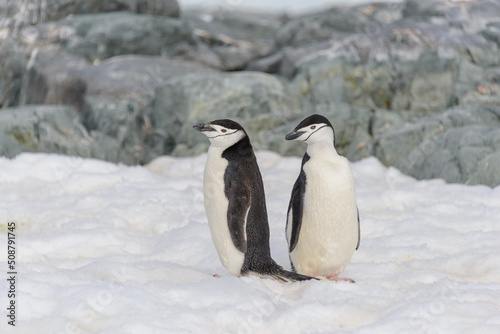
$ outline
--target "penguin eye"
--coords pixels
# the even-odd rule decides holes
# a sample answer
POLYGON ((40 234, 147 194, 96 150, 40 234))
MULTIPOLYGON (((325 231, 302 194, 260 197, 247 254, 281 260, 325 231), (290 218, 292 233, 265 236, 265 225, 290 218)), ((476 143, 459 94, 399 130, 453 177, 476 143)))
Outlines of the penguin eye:
POLYGON ((310 127, 311 130, 313 130, 317 127, 313 125, 313 126, 310 127))
POLYGON ((226 133, 228 131, 226 129, 222 129, 221 131, 222 133, 226 133))

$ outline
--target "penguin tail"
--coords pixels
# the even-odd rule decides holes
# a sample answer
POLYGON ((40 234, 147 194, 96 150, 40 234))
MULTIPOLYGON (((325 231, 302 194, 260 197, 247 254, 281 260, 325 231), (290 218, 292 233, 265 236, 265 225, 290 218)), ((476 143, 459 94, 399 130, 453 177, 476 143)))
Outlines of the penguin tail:
POLYGON ((305 281, 313 279, 313 280, 317 280, 317 278, 312 277, 304 275, 289 271, 284 269, 273 260, 270 257, 267 262, 252 263, 248 266, 244 265, 240 275, 244 276, 253 274, 263 278, 272 278, 282 282, 290 282, 305 281))
POLYGON ((279 271, 270 275, 270 276, 279 281, 286 282, 292 282, 312 280, 319 280, 316 278, 300 274, 282 269, 279 270, 279 271))

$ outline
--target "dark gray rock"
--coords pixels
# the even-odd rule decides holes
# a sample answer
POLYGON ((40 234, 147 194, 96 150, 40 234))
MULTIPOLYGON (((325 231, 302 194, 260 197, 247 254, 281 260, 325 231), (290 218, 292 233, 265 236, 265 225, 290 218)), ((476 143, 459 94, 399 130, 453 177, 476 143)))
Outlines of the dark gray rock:
POLYGON ((9 157, 13 157, 22 152, 43 152, 92 157, 94 149, 91 141, 85 129, 78 121, 79 116, 73 107, 53 106, 25 106, 23 107, 5 108, 0 111, 0 155, 9 157))
POLYGON ((100 159, 117 163, 136 164, 145 163, 148 152, 143 143, 143 133, 148 130, 143 117, 146 113, 145 107, 138 102, 120 101, 106 97, 93 97, 86 100, 83 117, 73 107, 59 106, 34 105, 0 109, 0 156, 13 157, 22 152, 38 152, 55 153, 100 159))
POLYGON ((176 17, 180 17, 180 9, 177 0, 130 0, 128 1, 130 9, 133 9, 134 12, 141 14, 145 14, 161 16, 176 17))
POLYGON ((445 17, 447 11, 449 7, 446 0, 405 0, 402 13, 404 18, 413 17, 418 17, 425 18, 438 16, 439 17, 445 17))
POLYGON ((191 13, 183 15, 183 18, 192 29, 194 37, 197 42, 196 46, 192 49, 189 55, 190 58, 217 68, 223 70, 241 70, 252 60, 268 55, 272 50, 274 43, 274 35, 280 24, 279 20, 275 17, 263 15, 253 15, 248 13, 224 12, 225 13, 202 14, 191 13))
POLYGON ((0 108, 15 106, 19 104, 23 79, 26 72, 27 60, 24 53, 18 49, 13 41, 9 39, 0 42, 0 108))
POLYGON ((12 19, 12 25, 20 26, 29 25, 35 25, 53 21, 57 21, 71 15, 91 14, 120 11, 128 11, 134 13, 173 17, 179 17, 179 6, 176 0, 108 0, 104 1, 98 0, 26 0, 21 2, 9 1, 6 5, 0 6, 0 13, 12 19))
MULTIPOLYGON (((498 147, 495 152, 488 155, 483 159, 477 163, 477 168, 475 172, 468 176, 467 183, 470 184, 484 184, 489 186, 494 187, 500 184, 500 174, 498 171, 498 167, 500 164, 500 149, 498 147)), ((499 139, 498 131, 494 133, 497 143, 499 139)))
POLYGON ((214 72, 211 68, 192 62, 155 56, 127 55, 114 57, 106 60, 95 66, 88 66, 82 75, 88 87, 85 105, 81 114, 83 124, 94 140, 114 143, 115 152, 113 156, 106 156, 108 160, 130 164, 145 163, 163 152, 152 149, 150 144, 155 142, 150 139, 156 136, 151 124, 151 104, 155 94, 155 89, 172 79, 193 73, 214 72))
POLYGON ((277 33, 276 40, 277 47, 294 46, 340 37, 345 37, 354 33, 360 33, 369 35, 376 34, 382 24, 388 24, 397 20, 401 17, 401 5, 397 4, 374 4, 362 6, 334 8, 324 13, 314 14, 296 18, 291 20, 282 26, 277 33))
MULTIPOLYGON (((314 43, 301 47, 286 47, 278 52, 279 58, 274 55, 270 56, 266 59, 260 61, 261 65, 271 61, 274 69, 273 73, 278 74, 290 80, 302 72, 306 72, 317 66, 321 67, 323 62, 326 64, 340 60, 347 64, 354 64, 360 61, 359 54, 354 46, 359 35, 355 35, 345 39, 339 38, 314 43)), ((257 66, 259 62, 253 62, 251 66, 257 66)), ((253 68, 259 69, 258 66, 253 68)))
POLYGON ((81 110, 87 86, 85 82, 80 78, 81 74, 88 66, 88 62, 84 59, 77 56, 61 53, 44 52, 35 50, 32 54, 28 63, 20 96, 19 105, 30 104, 73 105, 77 110, 81 110))
POLYGON ((500 22, 495 22, 487 25, 486 29, 481 32, 482 36, 483 36, 487 39, 495 43, 496 43, 496 45, 500 47, 500 22))
POLYGON ((500 173, 489 163, 494 163, 498 157, 498 151, 495 152, 493 141, 499 140, 500 132, 498 126, 478 125, 469 125, 459 128, 451 129, 442 136, 431 143, 425 142, 419 145, 418 150, 422 151, 424 146, 432 146, 432 152, 423 155, 422 159, 416 163, 413 174, 420 179, 441 178, 448 182, 457 183, 475 184, 487 182, 491 186, 495 186, 500 184, 500 173))
POLYGON ((81 74, 81 78, 86 82, 88 95, 108 95, 123 99, 131 99, 148 92, 152 95, 156 87, 160 86, 170 79, 192 73, 207 72, 215 72, 212 68, 193 62, 177 59, 170 59, 158 56, 132 55, 124 55, 110 58, 105 60, 94 66, 88 66, 81 74))
MULTIPOLYGON (((440 114, 424 118, 411 123, 395 123, 385 131, 379 132, 375 135, 376 141, 375 155, 386 165, 395 166, 405 173, 412 175, 418 178, 443 178, 449 182, 471 183, 473 174, 475 180, 486 179, 490 176, 482 175, 488 171, 480 166, 482 161, 498 150, 496 132, 500 125, 500 103, 494 104, 472 103, 452 108, 440 114)), ((499 183, 488 184, 494 186, 499 183)))
POLYGON ((406 73, 400 72, 393 85, 395 89, 394 97, 390 103, 391 108, 398 110, 412 110, 417 112, 424 111, 441 111, 451 106, 456 102, 453 99, 453 93, 457 68, 457 61, 454 52, 447 53, 436 50, 423 52, 415 63, 410 67, 410 71, 406 73))
POLYGON ((108 96, 93 95, 86 98, 84 107, 80 118, 83 125, 87 130, 95 146, 112 148, 112 151, 104 149, 99 152, 99 157, 95 151, 94 156, 101 159, 128 164, 141 164, 147 162, 150 158, 148 148, 145 144, 145 138, 150 130, 148 115, 150 109, 152 97, 147 95, 137 96, 133 99, 120 99, 108 96))
POLYGON ((269 56, 257 59, 249 62, 244 70, 251 71, 256 71, 263 72, 271 74, 280 74, 281 70, 281 66, 283 58, 283 51, 279 51, 279 52, 272 54, 269 56))
POLYGON ((158 155, 162 154, 185 155, 203 152, 208 146, 207 140, 191 129, 193 124, 204 121, 208 121, 219 118, 229 118, 234 119, 242 124, 252 138, 252 142, 257 149, 267 148, 267 136, 259 135, 264 130, 273 130, 301 114, 298 104, 291 96, 285 82, 270 75, 254 72, 243 72, 226 74, 193 74, 173 79, 157 88, 151 116, 152 134, 148 136, 148 145, 155 148, 158 155))
POLYGON ((281 70, 281 74, 287 77, 292 77, 292 85, 314 104, 321 103, 325 100, 332 102, 344 102, 364 107, 400 110, 411 110, 417 112, 440 111, 457 104, 464 94, 491 80, 483 68, 465 59, 451 47, 424 48, 419 51, 415 60, 407 56, 399 57, 397 52, 390 51, 387 58, 382 57, 380 61, 363 62, 356 56, 357 52, 352 50, 332 47, 318 50, 317 57, 312 48, 320 43, 303 49, 303 54, 298 50, 284 50, 279 60, 273 59, 272 65, 275 69, 285 69, 293 72, 285 73, 281 70))
MULTIPOLYGON (((370 60, 378 58, 379 50, 387 48, 387 37, 390 31, 384 27, 393 23, 401 18, 401 4, 373 4, 361 6, 336 8, 324 13, 314 14, 292 19, 281 27, 278 31, 275 40, 276 52, 263 59, 256 60, 249 64, 249 69, 278 74, 290 79, 300 72, 301 67, 314 63, 332 60, 341 57, 348 59, 350 63, 365 63, 370 60)), ((382 57, 388 58, 386 50, 382 57)))
POLYGON ((303 67, 290 83, 291 89, 294 95, 301 99, 308 106, 307 109, 312 109, 319 105, 332 105, 336 103, 342 103, 347 102, 344 86, 344 78, 348 64, 344 58, 338 58, 327 62, 319 62, 303 67))
POLYGON ((488 23, 497 21, 500 16, 500 3, 494 0, 476 1, 457 1, 435 0, 405 0, 403 7, 403 19, 410 19, 428 21, 438 21, 462 29, 468 33, 476 33, 484 29, 488 23))
POLYGON ((105 59, 113 56, 126 54, 159 55, 171 56, 184 54, 191 40, 191 32, 183 21, 177 19, 147 15, 141 15, 124 12, 109 13, 86 15, 78 15, 55 22, 26 28, 21 31, 24 40, 31 43, 32 47, 45 47, 56 44, 73 54, 85 57, 92 61, 105 59))

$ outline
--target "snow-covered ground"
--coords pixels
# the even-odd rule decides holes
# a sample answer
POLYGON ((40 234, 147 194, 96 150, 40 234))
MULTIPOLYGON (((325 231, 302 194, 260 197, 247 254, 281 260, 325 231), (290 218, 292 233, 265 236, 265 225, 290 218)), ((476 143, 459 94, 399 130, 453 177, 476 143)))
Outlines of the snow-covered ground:
MULTIPOLYGON (((356 280, 356 284, 315 281, 284 284, 270 279, 231 277, 220 263, 211 239, 203 208, 202 177, 206 155, 192 158, 161 158, 146 168, 117 165, 100 161, 45 154, 23 154, 14 159, 0 158, 0 260, 2 276, 0 283, 0 333, 288 333, 500 333, 500 187, 452 185, 439 180, 417 181, 381 164, 374 157, 352 164, 357 190, 361 221, 361 245, 343 274, 356 280), (16 222, 17 269, 17 316, 15 329, 7 325, 7 222, 16 222)), ((284 229, 289 194, 300 167, 300 158, 279 156, 269 152, 257 152, 265 184, 271 228, 271 247, 274 260, 289 268, 284 229)))

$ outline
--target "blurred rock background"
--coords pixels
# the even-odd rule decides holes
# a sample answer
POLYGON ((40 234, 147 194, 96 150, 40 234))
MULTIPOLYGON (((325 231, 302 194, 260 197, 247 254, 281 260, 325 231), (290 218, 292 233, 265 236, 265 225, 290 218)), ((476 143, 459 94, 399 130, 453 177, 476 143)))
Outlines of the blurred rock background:
POLYGON ((176 0, 0 0, 0 156, 13 157, 22 152, 51 152, 95 158, 128 164, 143 164, 160 155, 187 156, 207 150, 208 140, 191 129, 193 123, 221 118, 234 118, 246 128, 256 149, 269 149, 285 155, 302 155, 306 146, 284 141, 284 135, 309 114, 320 113, 328 117, 335 127, 337 150, 353 162, 373 154, 381 161, 419 179, 442 178, 449 182, 495 186, 500 183, 500 1, 407 0, 399 3, 378 3, 334 8, 292 17, 240 11, 237 1, 224 1, 214 10, 182 10, 176 0))

